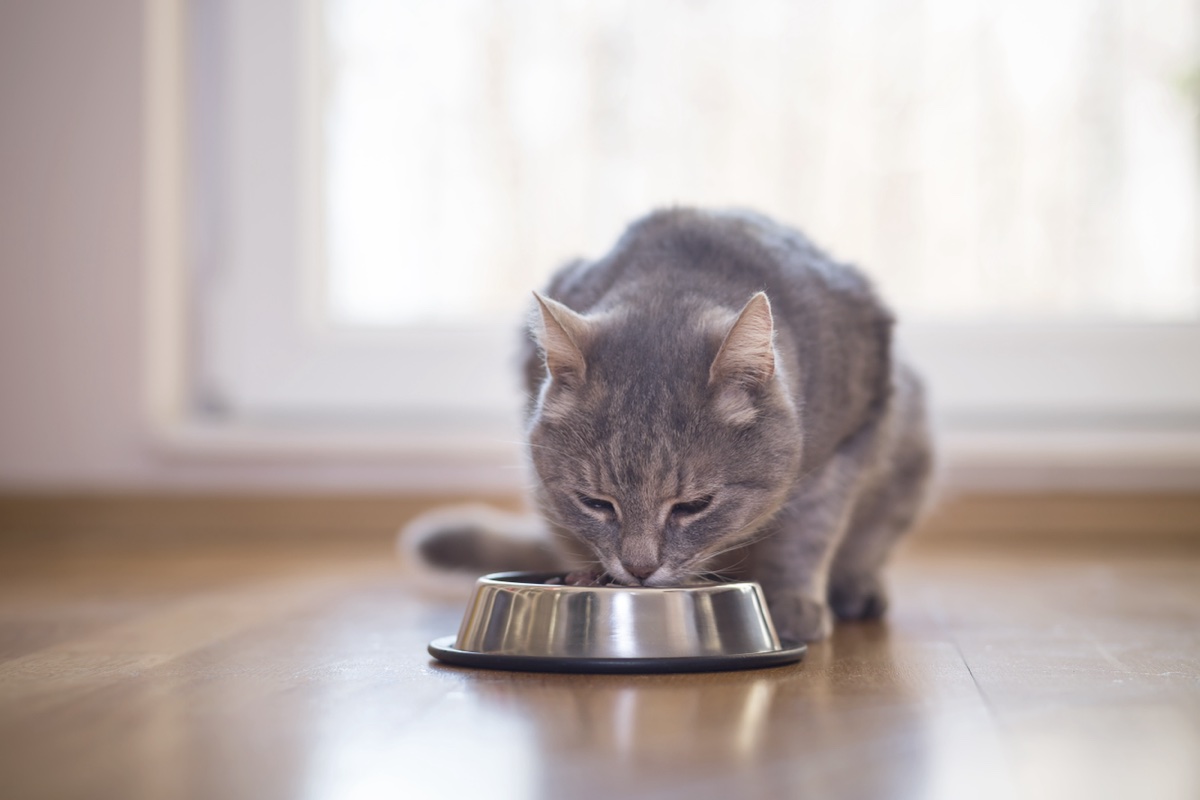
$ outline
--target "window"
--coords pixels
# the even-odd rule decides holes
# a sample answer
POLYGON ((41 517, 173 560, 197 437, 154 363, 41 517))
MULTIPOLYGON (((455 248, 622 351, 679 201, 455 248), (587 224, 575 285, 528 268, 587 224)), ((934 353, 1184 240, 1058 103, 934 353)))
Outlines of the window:
POLYGON ((395 326, 483 313, 509 317, 552 265, 576 253, 602 253, 627 221, 654 206, 676 202, 757 207, 802 224, 840 254, 865 265, 907 315, 924 319, 1070 318, 1192 321, 1200 310, 1200 151, 1196 118, 1200 103, 1200 14, 1194 4, 1159 5, 1154 12, 1107 2, 796 2, 789 0, 579 4, 507 3, 393 3, 382 0, 328 0, 324 7, 323 101, 326 258, 324 313, 339 325, 395 326))
POLYGON ((602 253, 629 219, 662 204, 748 205, 800 226, 837 257, 861 264, 900 310, 903 343, 932 378, 940 415, 949 431, 1147 428, 1191 431, 1200 424, 1200 325, 1200 5, 1181 1, 1146 7, 1128 2, 788 2, 776 0, 546 5, 529 0, 444 2, 213 0, 191 4, 199 396, 212 413, 259 421, 323 420, 512 436, 519 396, 512 356, 529 291, 567 257, 602 253))

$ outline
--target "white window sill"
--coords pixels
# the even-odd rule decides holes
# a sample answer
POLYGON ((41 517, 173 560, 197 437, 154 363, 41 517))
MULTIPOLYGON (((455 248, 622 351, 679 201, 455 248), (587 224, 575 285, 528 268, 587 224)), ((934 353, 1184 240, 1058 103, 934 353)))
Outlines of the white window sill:
MULTIPOLYGON (((442 432, 381 425, 354 428, 330 424, 301 427, 239 423, 190 422, 164 427, 154 433, 154 449, 166 459, 189 462, 252 462, 265 471, 302 464, 313 470, 353 467, 372 486, 384 483, 397 490, 483 491, 520 491, 527 483, 522 445, 516 426, 442 432)), ((943 430, 938 433, 937 458, 938 485, 945 491, 1179 491, 1200 489, 1200 429, 1093 429, 1068 430, 943 430)))

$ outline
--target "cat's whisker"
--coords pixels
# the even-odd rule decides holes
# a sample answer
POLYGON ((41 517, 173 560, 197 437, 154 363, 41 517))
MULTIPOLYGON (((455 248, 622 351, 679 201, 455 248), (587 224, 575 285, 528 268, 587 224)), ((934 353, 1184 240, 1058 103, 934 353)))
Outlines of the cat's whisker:
POLYGON ((744 528, 736 534, 734 539, 727 545, 711 552, 703 551, 687 563, 703 564, 729 552, 748 547, 770 537, 775 532, 769 528, 759 529, 752 535, 744 540, 737 537, 748 528, 744 528))

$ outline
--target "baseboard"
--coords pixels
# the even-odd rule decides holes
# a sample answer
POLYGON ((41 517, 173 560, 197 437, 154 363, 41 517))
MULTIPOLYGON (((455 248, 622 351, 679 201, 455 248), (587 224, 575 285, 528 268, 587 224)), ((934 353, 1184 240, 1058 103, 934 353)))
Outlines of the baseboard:
POLYGON ((1200 547, 1200 493, 1135 493, 1101 492, 1088 493, 976 492, 951 496, 937 503, 924 518, 914 542, 924 545, 958 544, 1071 545, 1142 545, 1200 547))
POLYGON ((342 493, 306 494, 71 493, 67 494, 0 494, 0 542, 4 546, 103 552, 117 547, 124 555, 132 551, 161 553, 180 548, 290 548, 323 551, 331 549, 391 552, 397 530, 415 516, 434 507, 465 502, 484 502, 515 511, 521 504, 515 496, 402 495, 342 493))
MULTIPOLYGON (((21 493, 0 495, 0 547, 101 552, 109 551, 159 553, 181 548, 303 547, 316 552, 339 547, 381 553, 390 552, 396 530, 420 512, 449 503, 487 502, 512 511, 523 505, 516 496, 470 497, 453 495, 355 494, 165 494, 21 493)), ((930 547, 965 544, 1062 545, 1124 544, 1200 548, 1200 493, 970 493, 950 497, 937 504, 923 520, 913 544, 930 547)))

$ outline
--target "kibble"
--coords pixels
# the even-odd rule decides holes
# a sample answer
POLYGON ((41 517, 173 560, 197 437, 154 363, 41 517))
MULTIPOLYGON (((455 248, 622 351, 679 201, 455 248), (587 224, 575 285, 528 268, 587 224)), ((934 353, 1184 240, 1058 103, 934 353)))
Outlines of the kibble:
POLYGON ((545 585, 563 585, 589 587, 620 585, 605 573, 599 573, 589 570, 577 570, 562 576, 555 576, 545 580, 545 585))

